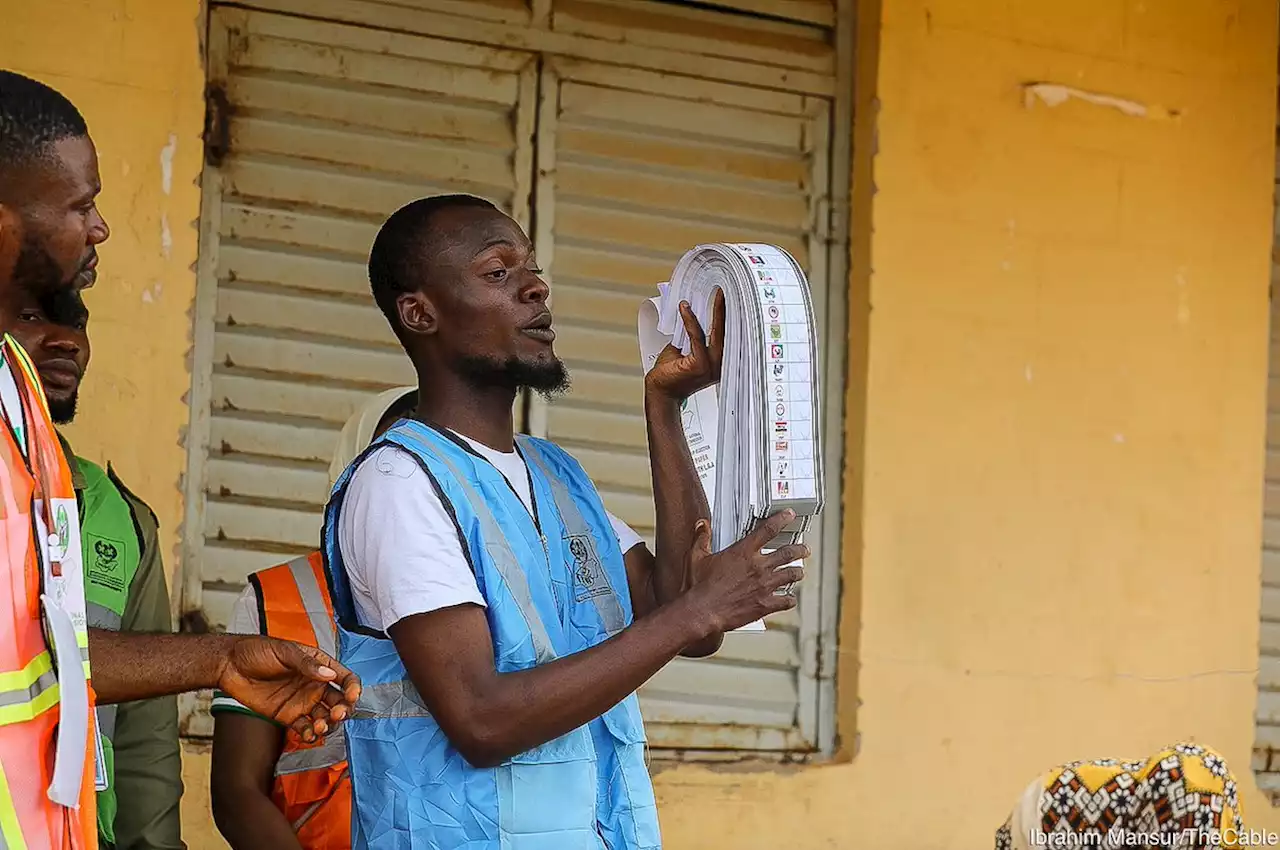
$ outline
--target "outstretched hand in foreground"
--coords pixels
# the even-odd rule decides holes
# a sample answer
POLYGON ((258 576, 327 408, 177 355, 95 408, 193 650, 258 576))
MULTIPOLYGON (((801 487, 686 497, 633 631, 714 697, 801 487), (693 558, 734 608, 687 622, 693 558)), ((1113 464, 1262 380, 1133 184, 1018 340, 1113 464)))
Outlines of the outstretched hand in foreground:
POLYGON ((313 647, 267 637, 250 636, 238 640, 228 654, 219 678, 218 687, 252 711, 291 728, 309 743, 323 736, 350 714, 361 692, 361 683, 356 675, 327 654, 313 647))

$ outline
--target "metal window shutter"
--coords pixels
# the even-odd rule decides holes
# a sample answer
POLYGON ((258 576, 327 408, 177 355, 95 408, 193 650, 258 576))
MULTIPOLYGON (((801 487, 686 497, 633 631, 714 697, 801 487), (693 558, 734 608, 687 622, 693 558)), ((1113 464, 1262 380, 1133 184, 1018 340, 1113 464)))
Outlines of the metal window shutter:
MULTIPOLYGON (((796 21, 828 28, 834 26, 836 13, 835 0, 705 0, 701 5, 733 12, 737 12, 769 18, 796 21)), ((662 0, 669 3, 684 4, 684 0, 662 0)))
MULTIPOLYGON (((1280 207, 1278 207, 1273 229, 1276 235, 1271 277, 1270 314, 1270 349, 1267 411, 1262 566, 1260 648, 1254 765, 1260 789, 1269 794, 1274 803, 1280 800, 1280 301, 1276 297, 1276 288, 1280 283, 1280 207)), ((1280 169, 1280 154, 1276 163, 1280 169)))
POLYGON ((198 602, 214 626, 222 625, 248 573, 319 546, 320 516, 328 493, 328 464, 344 421, 371 395, 391 386, 416 383, 413 370, 369 294, 365 262, 380 222, 405 201, 439 192, 464 191, 488 197, 527 224, 537 68, 528 54, 237 9, 215 8, 211 25, 211 81, 224 87, 230 115, 228 149, 218 169, 206 169, 204 273, 216 279, 197 318, 197 333, 206 328, 204 373, 195 380, 193 430, 208 448, 207 458, 193 469, 200 484, 188 513, 188 552, 199 566, 198 602))
MULTIPOLYGON (((538 145, 539 171, 536 246, 553 285, 552 303, 558 328, 557 351, 571 369, 574 391, 554 404, 535 404, 530 424, 576 456, 594 479, 609 509, 652 541, 654 518, 636 331, 637 308, 689 248, 706 241, 768 241, 786 247, 806 269, 821 305, 826 284, 825 200, 828 191, 829 103, 821 99, 574 61, 552 60, 542 76, 538 145)), ((651 746, 687 749, 803 749, 813 746, 816 691, 812 657, 817 626, 817 576, 796 611, 775 619, 765 634, 729 635, 722 651, 711 659, 676 660, 640 690, 651 746)))

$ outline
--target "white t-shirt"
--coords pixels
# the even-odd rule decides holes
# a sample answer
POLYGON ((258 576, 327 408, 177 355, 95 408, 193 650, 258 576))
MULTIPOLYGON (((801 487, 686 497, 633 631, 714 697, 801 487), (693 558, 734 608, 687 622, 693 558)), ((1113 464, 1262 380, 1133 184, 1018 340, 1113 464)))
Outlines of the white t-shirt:
MULTIPOLYGON (((428 477, 413 456, 396 446, 384 446, 366 458, 351 476, 339 521, 338 537, 359 624, 383 631, 405 617, 466 603, 485 605, 451 519, 428 477)), ((527 468, 518 452, 502 453, 462 436, 457 435, 505 476, 528 509, 533 510, 527 468)), ((260 634, 257 602, 250 584, 235 603, 227 631, 242 634, 260 634)), ((609 519, 624 554, 643 541, 634 530, 610 513, 609 519)))
MULTIPOLYGON (((383 631, 405 617, 467 603, 485 606, 471 567, 464 553, 455 526, 428 477, 413 456, 396 446, 384 446, 365 459, 352 475, 339 519, 338 542, 349 580, 359 624, 383 631)), ((501 472, 529 510, 533 510, 527 467, 518 452, 501 453, 459 434, 472 449, 501 472)), ((610 513, 609 518, 624 554, 642 541, 640 536, 610 513)))

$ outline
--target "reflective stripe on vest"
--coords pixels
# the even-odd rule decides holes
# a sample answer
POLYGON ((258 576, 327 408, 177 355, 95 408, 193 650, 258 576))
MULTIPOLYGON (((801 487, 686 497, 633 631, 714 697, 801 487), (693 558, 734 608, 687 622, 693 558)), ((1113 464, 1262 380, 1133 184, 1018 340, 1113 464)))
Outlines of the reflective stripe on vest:
POLYGON ((558 657, 553 648, 544 623, 534 603, 526 576, 491 510, 470 481, 444 453, 436 453, 436 457, 449 469, 465 493, 480 524, 487 551, 508 587, 529 627, 538 665, 554 660, 558 657))
POLYGON ((296 584, 318 648, 332 656, 337 655, 336 640, 332 616, 332 608, 316 574, 317 569, 309 560, 305 562, 295 558, 288 566, 296 584))
MULTIPOLYGON (((534 463, 549 483, 553 498, 570 538, 584 538, 591 534, 578 506, 561 480, 549 470, 540 452, 535 448, 526 435, 517 435, 516 442, 523 449, 522 455, 526 461, 534 463)), ((600 576, 607 591, 591 595, 592 601, 601 620, 610 635, 620 632, 625 626, 625 619, 616 590, 609 581, 607 572, 601 571, 600 576)))
POLYGON ((282 753, 276 761, 275 776, 282 776, 327 768, 340 763, 346 759, 346 742, 344 730, 339 726, 336 730, 328 734, 318 746, 301 749, 288 750, 282 753))
POLYGON ((51 655, 47 652, 43 652, 31 661, 23 670, 0 674, 0 725, 29 721, 58 703, 59 692, 56 675, 53 670, 51 655))
MULTIPOLYGON (((286 730, 282 751, 276 761, 271 799, 291 824, 300 846, 307 850, 350 850, 351 793, 346 780, 346 738, 343 723, 318 742, 306 744, 291 730, 286 730)), ((259 628, 264 634, 318 648, 336 657, 336 637, 322 556, 317 552, 254 574, 251 579, 259 594, 263 617, 259 628)))
POLYGON ((0 607, 8 618, 0 624, 0 731, 0 780, 0 844, 7 850, 30 847, 45 850, 97 850, 94 762, 96 728, 84 612, 77 503, 68 463, 54 429, 39 378, 22 348, 6 334, 0 344, 0 361, 19 391, 22 421, 0 426, 0 521, 8 547, 0 569, 0 607), (15 431, 21 433, 24 445, 16 443, 15 431))
POLYGON ((6 775, 3 766, 0 764, 0 850, 28 850, 17 813, 14 808, 6 775))
MULTIPOLYGON (((403 718, 430 716, 424 702, 413 686, 403 681, 364 686, 352 716, 368 718, 374 717, 403 718)), ((346 741, 344 728, 340 725, 317 746, 288 750, 282 753, 277 762, 275 772, 277 776, 327 768, 346 760, 346 741)))

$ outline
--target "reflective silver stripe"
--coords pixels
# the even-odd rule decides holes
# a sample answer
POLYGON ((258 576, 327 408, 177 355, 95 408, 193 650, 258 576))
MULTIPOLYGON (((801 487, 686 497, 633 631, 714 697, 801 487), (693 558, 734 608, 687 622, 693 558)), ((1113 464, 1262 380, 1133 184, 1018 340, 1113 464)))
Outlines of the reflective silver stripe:
POLYGON ((419 718, 430 717, 430 713, 421 697, 411 682, 403 680, 394 682, 376 684, 364 686, 355 706, 352 716, 356 718, 419 718))
POLYGON ((340 724, 334 731, 327 735, 321 746, 299 750, 294 750, 281 754, 276 763, 275 775, 280 776, 324 769, 340 763, 347 758, 345 732, 340 724))
MULTIPOLYGON (((352 719, 420 718, 431 717, 424 702, 410 681, 397 681, 364 686, 352 715, 352 719)), ((340 725, 328 735, 320 746, 283 753, 277 760, 275 774, 279 776, 328 768, 347 759, 345 729, 340 725)))
POLYGON ((320 649, 333 657, 337 656, 336 640, 333 622, 324 601, 324 597, 308 558, 300 557, 290 562, 289 567, 320 649))
POLYGON ((86 606, 87 623, 90 628, 100 628, 115 631, 119 631, 122 621, 122 615, 98 603, 88 602, 86 606))
POLYGON ((544 664, 557 658, 544 624, 534 604, 526 575, 515 556, 506 537, 483 498, 477 492, 471 483, 450 460, 423 440, 422 445, 449 468, 454 477, 463 489, 480 523, 486 551, 493 560, 529 627, 537 664, 544 664))
POLYGON ((96 715, 100 734, 110 741, 114 741, 114 736, 118 706, 114 704, 110 705, 101 705, 96 707, 96 715))
MULTIPOLYGON (((534 462, 547 480, 551 488, 554 501, 570 537, 583 537, 594 540, 577 503, 569 493, 563 482, 551 472, 537 447, 523 434, 516 438, 526 457, 534 462)), ((616 590, 611 584, 608 573, 600 562, 600 575, 595 578, 603 583, 604 591, 591 594, 591 599, 606 630, 611 635, 621 631, 625 626, 625 618, 616 590)))
POLYGON ((0 692, 0 708, 8 706, 26 704, 32 702, 48 689, 57 685, 57 678, 54 671, 50 670, 42 674, 29 686, 0 692))

